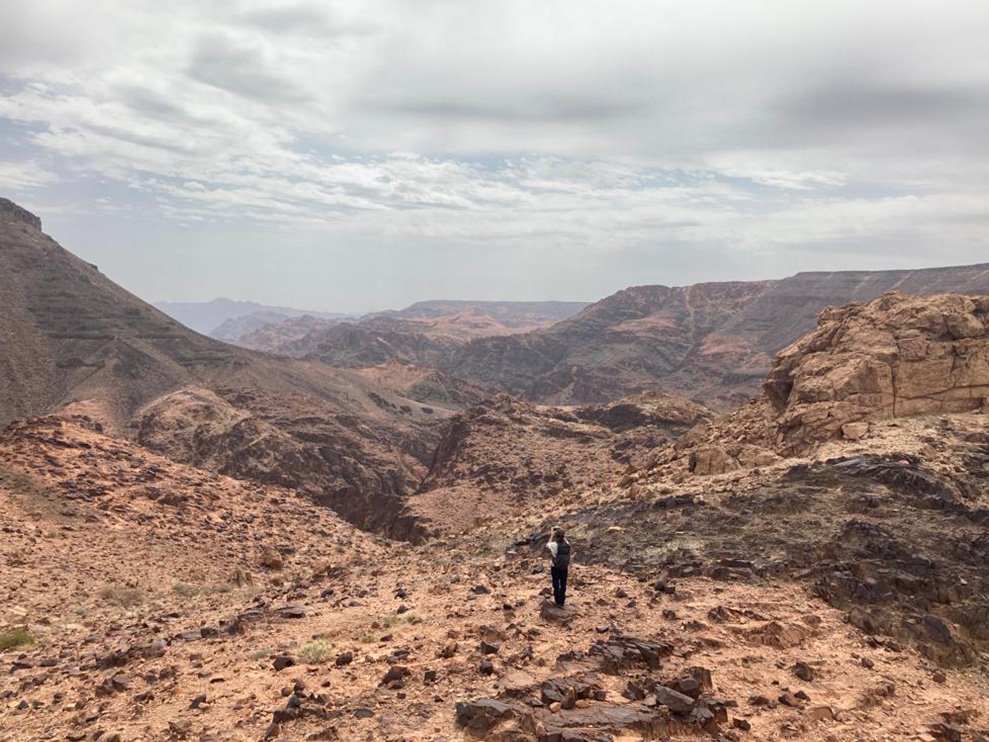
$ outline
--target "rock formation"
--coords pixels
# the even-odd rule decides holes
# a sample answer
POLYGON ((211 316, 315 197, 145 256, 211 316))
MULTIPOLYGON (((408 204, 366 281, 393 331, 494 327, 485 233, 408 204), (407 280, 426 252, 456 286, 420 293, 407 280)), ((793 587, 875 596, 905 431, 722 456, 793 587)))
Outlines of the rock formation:
POLYGON ((780 353, 763 388, 778 414, 777 444, 793 450, 843 434, 850 439, 860 438, 868 430, 868 421, 902 416, 978 410, 989 402, 989 298, 952 295, 923 298, 892 293, 865 304, 853 304, 823 311, 818 329, 780 353))

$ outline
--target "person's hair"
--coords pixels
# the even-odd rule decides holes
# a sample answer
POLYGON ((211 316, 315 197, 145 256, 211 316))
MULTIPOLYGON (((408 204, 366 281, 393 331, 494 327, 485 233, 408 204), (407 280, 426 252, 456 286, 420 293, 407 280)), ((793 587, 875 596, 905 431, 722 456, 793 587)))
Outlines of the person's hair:
POLYGON ((554 539, 560 541, 564 540, 565 536, 565 533, 562 527, 555 527, 553 530, 554 539))

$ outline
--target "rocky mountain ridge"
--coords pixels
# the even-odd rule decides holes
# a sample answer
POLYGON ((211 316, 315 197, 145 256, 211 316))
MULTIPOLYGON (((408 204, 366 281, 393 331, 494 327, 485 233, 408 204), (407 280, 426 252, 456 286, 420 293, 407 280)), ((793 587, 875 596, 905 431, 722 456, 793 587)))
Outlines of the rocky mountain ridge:
POLYGON ((461 380, 542 404, 600 404, 645 391, 660 391, 689 397, 718 409, 732 409, 757 392, 775 354, 814 328, 818 313, 829 307, 873 298, 891 289, 922 296, 948 292, 976 295, 989 293, 989 264, 969 266, 893 271, 809 272, 774 281, 707 283, 684 287, 638 286, 620 291, 570 316, 534 329, 505 325, 486 316, 442 314, 460 308, 459 303, 424 303, 399 312, 370 315, 358 323, 315 322, 300 334, 291 320, 266 327, 240 341, 249 346, 344 367, 363 368, 394 362, 434 368, 461 380))
POLYGON ((220 471, 294 485, 367 528, 387 521, 423 475, 447 410, 403 398, 355 373, 315 363, 271 356, 232 347, 191 331, 112 283, 98 269, 70 254, 38 229, 38 223, 10 204, 0 214, 0 366, 0 424, 65 408, 100 420, 109 432, 141 439, 179 459, 220 471))
POLYGON ((304 316, 330 320, 354 316, 345 313, 303 310, 290 307, 268 305, 257 302, 219 298, 210 301, 202 302, 161 301, 152 303, 157 309, 193 330, 218 339, 229 340, 238 338, 243 334, 266 324, 304 316))
POLYGON ((453 375, 493 385, 530 400, 545 403, 599 403, 642 391, 655 390, 686 396, 720 409, 735 407, 758 390, 775 354, 813 329, 819 313, 828 307, 870 299, 890 290, 925 296, 942 293, 989 294, 989 264, 901 271, 803 273, 778 281, 701 284, 687 287, 642 286, 624 290, 547 329, 510 337, 473 340, 443 367, 453 375))

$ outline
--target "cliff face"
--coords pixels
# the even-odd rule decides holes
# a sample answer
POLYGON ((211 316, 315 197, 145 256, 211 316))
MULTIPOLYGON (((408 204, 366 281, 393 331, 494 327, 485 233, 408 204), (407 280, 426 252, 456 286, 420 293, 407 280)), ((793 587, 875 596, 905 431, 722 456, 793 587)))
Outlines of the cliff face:
MULTIPOLYGON (((648 390, 658 390, 700 398, 711 388, 719 385, 726 372, 739 370, 754 350, 743 341, 718 335, 718 328, 774 286, 771 282, 735 282, 696 285, 682 288, 659 286, 631 287, 597 303, 572 318, 541 331, 518 336, 473 341, 453 359, 448 370, 460 376, 502 386, 523 397, 546 403, 603 403, 621 396, 648 390)), ((735 382, 726 383, 727 396, 735 382)))
POLYGON ((72 255, 39 230, 40 221, 7 201, 0 210, 0 415, 0 423, 67 408, 96 417, 109 431, 143 439, 149 446, 176 459, 242 477, 287 484, 338 510, 360 526, 377 527, 402 507, 402 500, 421 478, 438 435, 437 424, 449 413, 435 405, 428 410, 355 374, 316 363, 273 357, 229 346, 189 330, 110 281, 94 267, 72 255))
POLYGON ((946 295, 924 298, 889 293, 867 304, 854 304, 823 311, 818 329, 779 354, 764 389, 778 413, 777 443, 786 449, 796 449, 841 435, 857 438, 867 430, 867 421, 904 416, 974 411, 989 405, 989 297, 946 295))

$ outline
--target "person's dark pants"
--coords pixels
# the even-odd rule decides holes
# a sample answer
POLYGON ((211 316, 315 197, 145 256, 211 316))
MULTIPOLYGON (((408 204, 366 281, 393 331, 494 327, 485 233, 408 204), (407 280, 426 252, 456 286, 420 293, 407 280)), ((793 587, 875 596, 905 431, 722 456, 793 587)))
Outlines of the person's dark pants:
POLYGON ((568 567, 554 567, 551 567, 551 573, 553 585, 554 600, 557 605, 562 607, 565 603, 568 572, 568 567))

